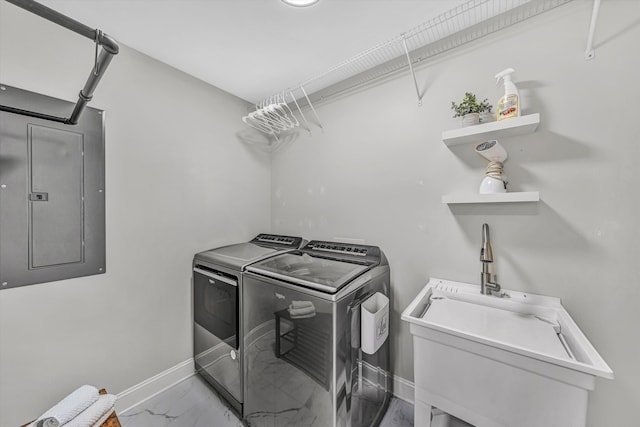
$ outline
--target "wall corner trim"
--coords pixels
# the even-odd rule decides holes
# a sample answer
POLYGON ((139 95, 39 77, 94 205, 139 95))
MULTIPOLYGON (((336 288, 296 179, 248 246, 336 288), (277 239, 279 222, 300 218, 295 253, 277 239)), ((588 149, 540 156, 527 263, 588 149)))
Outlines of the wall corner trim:
POLYGON ((168 369, 133 386, 117 394, 115 407, 118 414, 122 414, 130 410, 136 406, 150 399, 176 384, 194 375, 195 371, 194 360, 190 358, 168 369))

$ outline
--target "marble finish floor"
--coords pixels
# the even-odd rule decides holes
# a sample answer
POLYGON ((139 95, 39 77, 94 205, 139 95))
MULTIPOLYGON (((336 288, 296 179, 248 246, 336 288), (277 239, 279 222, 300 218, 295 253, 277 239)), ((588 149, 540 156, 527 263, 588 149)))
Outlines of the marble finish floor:
MULTIPOLYGON (((156 396, 125 412, 118 415, 123 427, 241 427, 243 424, 222 398, 196 374, 170 388, 156 396)), ((393 398, 380 427, 410 427, 414 426, 413 405, 397 398, 393 398)), ((435 415, 432 427, 473 427, 445 414, 435 415)))

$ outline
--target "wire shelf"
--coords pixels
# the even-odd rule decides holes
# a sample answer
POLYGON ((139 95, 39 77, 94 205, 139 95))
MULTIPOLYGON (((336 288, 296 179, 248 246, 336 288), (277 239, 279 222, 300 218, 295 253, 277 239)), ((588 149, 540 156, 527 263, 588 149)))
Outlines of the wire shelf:
POLYGON ((303 106, 322 102, 345 92, 356 89, 390 76, 408 67, 420 64, 435 56, 520 22, 567 3, 573 0, 470 0, 383 43, 377 45, 319 74, 279 92, 292 95, 303 106), (307 99, 305 92, 309 94, 307 99))

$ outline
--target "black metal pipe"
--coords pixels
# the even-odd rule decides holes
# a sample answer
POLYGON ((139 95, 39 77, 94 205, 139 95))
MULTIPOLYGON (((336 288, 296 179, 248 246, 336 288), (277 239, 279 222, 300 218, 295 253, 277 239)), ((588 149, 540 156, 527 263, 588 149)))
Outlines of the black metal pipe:
POLYGON ((76 125, 80 115, 88 103, 92 98, 94 91, 110 63, 114 55, 104 49, 100 53, 96 64, 97 72, 95 68, 91 70, 91 71, 83 89, 79 92, 78 100, 68 120, 68 124, 76 125))
POLYGON ((70 124, 66 122, 70 119, 68 119, 63 117, 59 117, 21 109, 8 106, 0 105, 0 111, 3 111, 16 114, 32 117, 65 124, 70 124))
POLYGON ((102 49, 97 59, 95 66, 92 70, 82 90, 80 91, 78 100, 69 118, 62 118, 45 114, 0 105, 0 111, 4 111, 63 123, 73 125, 77 124, 80 116, 87 104, 92 98, 94 91, 109 65, 114 55, 119 54, 119 45, 113 38, 99 30, 93 29, 75 20, 32 0, 5 0, 8 2, 23 9, 90 39, 102 46, 102 49))
POLYGON ((98 37, 98 41, 102 48, 113 55, 117 55, 119 52, 119 46, 115 39, 107 34, 100 32, 98 37))

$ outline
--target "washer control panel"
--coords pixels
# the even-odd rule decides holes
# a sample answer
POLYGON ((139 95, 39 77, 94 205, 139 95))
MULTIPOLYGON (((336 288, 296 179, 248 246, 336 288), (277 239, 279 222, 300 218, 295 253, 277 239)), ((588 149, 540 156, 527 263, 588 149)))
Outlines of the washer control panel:
POLYGON ((383 257, 380 248, 375 246, 328 241, 322 241, 312 240, 303 247, 300 251, 316 256, 359 263, 380 263, 383 257))
POLYGON ((358 245, 345 244, 337 242, 328 242, 312 241, 305 247, 310 249, 338 253, 361 256, 366 256, 368 252, 368 248, 366 246, 358 245))

